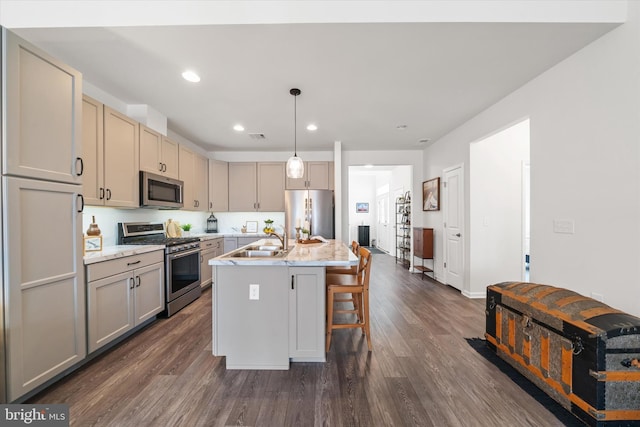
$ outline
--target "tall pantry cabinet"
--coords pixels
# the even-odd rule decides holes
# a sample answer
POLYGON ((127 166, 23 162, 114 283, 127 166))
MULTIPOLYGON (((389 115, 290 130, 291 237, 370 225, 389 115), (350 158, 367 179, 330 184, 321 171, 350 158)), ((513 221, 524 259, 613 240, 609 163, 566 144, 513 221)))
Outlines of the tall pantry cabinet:
POLYGON ((82 211, 84 203, 81 192, 83 165, 81 154, 82 86, 80 73, 44 53, 2 27, 1 31, 2 61, 2 122, 5 127, 2 134, 2 250, 4 254, 2 266, 3 303, 0 309, 4 321, 5 359, 0 371, 6 372, 5 384, 0 384, 0 389, 5 392, 4 401, 15 401, 83 359, 86 353, 84 272, 82 262, 82 211))

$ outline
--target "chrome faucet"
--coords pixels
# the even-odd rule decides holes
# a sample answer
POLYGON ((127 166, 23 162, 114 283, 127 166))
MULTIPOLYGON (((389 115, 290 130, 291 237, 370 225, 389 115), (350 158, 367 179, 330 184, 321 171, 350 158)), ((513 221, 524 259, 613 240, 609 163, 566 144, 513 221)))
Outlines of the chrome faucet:
POLYGON ((278 238, 282 244, 282 248, 285 253, 288 249, 288 241, 286 231, 284 231, 282 236, 275 232, 276 231, 272 231, 266 234, 270 236, 272 235, 278 238))

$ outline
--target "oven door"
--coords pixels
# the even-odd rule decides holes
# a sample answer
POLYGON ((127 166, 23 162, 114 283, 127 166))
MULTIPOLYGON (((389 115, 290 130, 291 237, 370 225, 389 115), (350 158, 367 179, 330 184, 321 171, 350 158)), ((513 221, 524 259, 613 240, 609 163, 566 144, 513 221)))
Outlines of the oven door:
POLYGON ((166 275, 167 297, 167 303, 182 295, 200 286, 201 281, 200 268, 200 249, 195 249, 166 255, 166 275))

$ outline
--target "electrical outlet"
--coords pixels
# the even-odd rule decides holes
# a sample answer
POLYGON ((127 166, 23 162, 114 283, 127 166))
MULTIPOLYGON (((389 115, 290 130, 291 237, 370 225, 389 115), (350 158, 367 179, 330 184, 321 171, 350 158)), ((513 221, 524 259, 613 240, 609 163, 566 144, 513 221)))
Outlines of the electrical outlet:
POLYGON ((252 300, 259 300, 259 284, 250 284, 249 293, 249 299, 252 300))
POLYGON ((553 233, 570 234, 574 234, 575 229, 575 225, 573 219, 553 219, 553 233))

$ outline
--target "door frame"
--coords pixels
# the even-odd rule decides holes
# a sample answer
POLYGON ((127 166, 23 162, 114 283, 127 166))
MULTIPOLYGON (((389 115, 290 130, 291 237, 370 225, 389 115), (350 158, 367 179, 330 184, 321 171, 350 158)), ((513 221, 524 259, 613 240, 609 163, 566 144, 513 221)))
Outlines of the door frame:
POLYGON ((462 196, 461 201, 461 210, 463 217, 461 223, 461 251, 460 258, 461 262, 462 280, 461 292, 465 295, 464 286, 466 277, 465 264, 465 254, 466 248, 465 244, 466 240, 466 216, 464 200, 464 163, 460 163, 443 169, 442 174, 443 179, 442 204, 442 227, 443 233, 442 237, 443 245, 443 267, 442 282, 448 285, 448 266, 446 268, 448 248, 445 221, 448 215, 448 184, 445 178, 447 173, 460 168, 460 179, 462 196))

